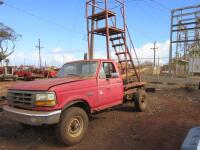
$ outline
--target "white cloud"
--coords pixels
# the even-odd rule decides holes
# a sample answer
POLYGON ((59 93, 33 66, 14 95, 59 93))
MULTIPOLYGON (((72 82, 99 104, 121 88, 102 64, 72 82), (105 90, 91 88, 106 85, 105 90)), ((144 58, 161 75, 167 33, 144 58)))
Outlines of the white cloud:
POLYGON ((58 53, 63 51, 62 48, 58 47, 59 48, 55 48, 52 52, 54 53, 58 53))
MULTIPOLYGON (((51 51, 53 52, 45 53, 41 53, 42 60, 42 64, 44 67, 45 63, 49 66, 62 66, 64 63, 78 59, 78 57, 77 57, 72 54, 70 54, 66 52, 61 48, 56 48, 51 51)), ((38 50, 34 50, 34 51, 29 53, 27 52, 17 51, 12 54, 9 58, 10 60, 10 64, 13 65, 18 66, 23 64, 28 65, 40 66, 39 65, 39 57, 38 50)))
POLYGON ((106 57, 105 52, 101 51, 96 51, 94 54, 94 59, 106 59, 106 57))
MULTIPOLYGON (((154 47, 154 43, 147 43, 142 46, 138 48, 136 48, 136 52, 138 56, 139 59, 140 57, 140 62, 147 61, 147 60, 149 61, 153 61, 154 53, 152 49, 150 49, 154 47)), ((167 40, 164 42, 158 42, 157 45, 158 49, 156 51, 156 58, 160 57, 160 63, 163 64, 168 62, 169 50, 169 46, 170 42, 171 41, 167 40)))
MULTIPOLYGON (((46 60, 46 64, 49 66, 53 65, 54 66, 62 66, 64 63, 75 60, 82 59, 82 57, 75 54, 64 51, 62 48, 59 47, 54 49, 51 52, 47 53, 42 53, 42 64, 44 65, 46 60)), ((39 61, 38 50, 34 50, 33 52, 28 52, 16 51, 9 57, 11 65, 18 65, 18 66, 25 63, 27 65, 32 65, 39 66, 39 61)), ((149 42, 136 49, 137 54, 140 59, 140 62, 147 61, 145 60, 153 61, 153 50, 150 49, 154 46, 153 44, 155 43, 151 43, 149 42)), ((157 43, 157 47, 159 47, 159 48, 156 52, 156 58, 160 57, 160 63, 163 64, 168 62, 168 60, 167 58, 169 54, 169 40, 165 40, 167 41, 157 43)), ((98 59, 106 59, 106 52, 102 51, 96 51, 94 55, 94 58, 98 59)), ((112 51, 112 59, 116 59, 116 57, 114 51, 112 51)), ((134 54, 132 50, 133 55, 134 57, 134 54)))

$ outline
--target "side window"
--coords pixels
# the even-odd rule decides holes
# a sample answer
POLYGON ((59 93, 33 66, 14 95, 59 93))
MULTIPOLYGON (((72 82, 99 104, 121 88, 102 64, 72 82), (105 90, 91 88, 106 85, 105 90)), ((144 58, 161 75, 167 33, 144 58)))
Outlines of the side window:
POLYGON ((106 79, 106 75, 103 67, 101 67, 99 74, 99 78, 102 79, 106 79))
POLYGON ((100 71, 99 76, 100 79, 109 78, 111 78, 111 74, 114 73, 116 73, 116 70, 113 64, 114 63, 106 62, 102 64, 104 65, 103 66, 100 71))
POLYGON ((82 72, 80 73, 84 76, 91 76, 95 74, 96 73, 97 63, 90 63, 86 64, 83 64, 81 68, 82 72))

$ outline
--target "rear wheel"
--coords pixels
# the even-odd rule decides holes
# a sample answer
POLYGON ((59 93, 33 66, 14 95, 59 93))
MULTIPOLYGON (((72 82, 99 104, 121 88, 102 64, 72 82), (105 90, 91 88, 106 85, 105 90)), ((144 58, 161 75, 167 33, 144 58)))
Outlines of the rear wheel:
POLYGON ((58 140, 64 144, 70 146, 79 143, 83 138, 87 131, 88 127, 88 116, 86 112, 82 109, 78 107, 71 107, 62 113, 61 118, 59 123, 56 127, 56 133, 58 140))
POLYGON ((135 106, 137 110, 138 111, 142 112, 146 111, 148 103, 147 97, 147 93, 143 90, 138 90, 137 93, 136 92, 133 96, 133 98, 135 105, 135 106))

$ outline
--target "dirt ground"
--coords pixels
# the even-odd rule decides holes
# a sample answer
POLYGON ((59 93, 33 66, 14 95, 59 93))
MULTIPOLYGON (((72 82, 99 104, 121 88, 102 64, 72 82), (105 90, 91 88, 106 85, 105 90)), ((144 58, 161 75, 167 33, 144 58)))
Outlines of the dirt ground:
MULTIPOLYGON (((164 87, 160 87, 156 93, 149 93, 149 107, 147 112, 141 113, 135 111, 132 104, 127 104, 110 109, 95 115, 91 117, 91 121, 89 125, 89 130, 84 140, 79 144, 72 147, 66 147, 59 143, 56 139, 53 126, 49 127, 41 127, 23 128, 20 124, 6 118, 2 112, 0 112, 0 150, 4 150, 19 149, 23 150, 28 149, 30 150, 35 149, 45 150, 46 149, 51 150, 55 149, 80 150, 91 150, 89 149, 98 150, 134 150, 179 150, 182 143, 189 129, 196 126, 200 126, 200 120, 199 116, 200 112, 200 91, 193 88, 186 88, 174 86, 168 87, 166 84, 164 87)), ((0 87, 1 95, 5 94, 7 88, 11 85, 16 84, 15 82, 1 82, 0 87)))

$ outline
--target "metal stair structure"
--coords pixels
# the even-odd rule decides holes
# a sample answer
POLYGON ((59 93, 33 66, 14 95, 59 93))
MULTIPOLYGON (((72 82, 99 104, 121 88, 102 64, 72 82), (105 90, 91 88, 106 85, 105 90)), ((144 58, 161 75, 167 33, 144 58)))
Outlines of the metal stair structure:
MULTIPOLYGON (((113 48, 117 57, 119 66, 121 73, 121 74, 125 74, 126 78, 126 82, 127 84, 131 82, 139 82, 141 81, 140 76, 139 67, 137 69, 134 63, 133 58, 130 51, 131 47, 128 47, 127 38, 129 38, 130 42, 129 42, 132 47, 132 49, 135 50, 126 24, 125 9, 125 4, 124 0, 113 0, 109 2, 109 0, 88 0, 86 3, 86 14, 87 20, 88 42, 88 48, 89 58, 92 59, 93 53, 94 49, 91 48, 91 44, 94 44, 94 40, 91 36, 97 35, 104 36, 106 39, 107 59, 111 59, 111 48, 113 48), (112 9, 108 6, 112 4, 112 6, 117 6, 114 8, 119 8, 118 13, 110 10, 112 9), (117 17, 121 17, 121 27, 118 27, 117 17)), ((135 58, 139 66, 139 61, 138 60, 136 52, 135 54, 135 58)))

